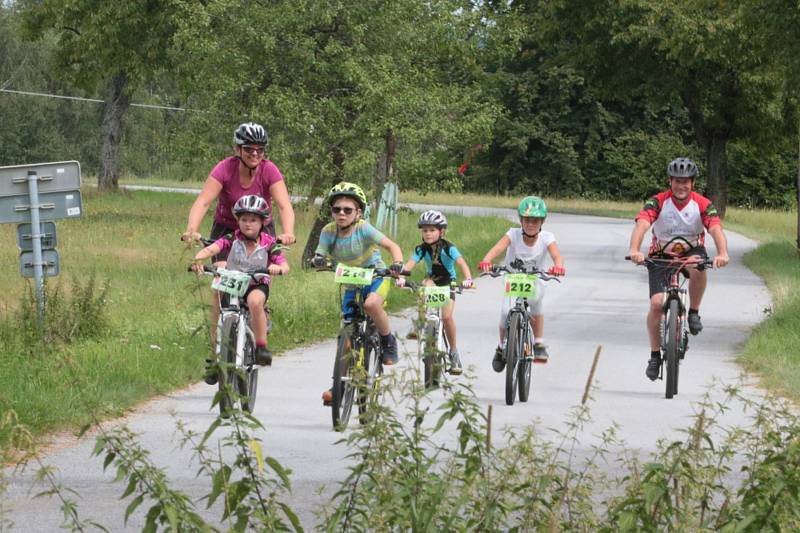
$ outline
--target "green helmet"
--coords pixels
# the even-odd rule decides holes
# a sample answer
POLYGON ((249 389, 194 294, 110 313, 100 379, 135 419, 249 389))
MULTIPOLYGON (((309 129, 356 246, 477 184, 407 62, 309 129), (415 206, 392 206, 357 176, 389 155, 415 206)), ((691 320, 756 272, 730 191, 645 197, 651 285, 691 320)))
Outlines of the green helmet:
POLYGON ((536 196, 527 196, 521 200, 518 209, 519 216, 539 218, 545 218, 547 215, 547 209, 544 201, 540 198, 536 196))
POLYGON ((359 205, 363 212, 365 209, 368 203, 367 197, 361 187, 355 184, 347 182, 340 182, 333 187, 329 192, 327 198, 327 202, 332 205, 336 197, 345 196, 353 198, 359 205))

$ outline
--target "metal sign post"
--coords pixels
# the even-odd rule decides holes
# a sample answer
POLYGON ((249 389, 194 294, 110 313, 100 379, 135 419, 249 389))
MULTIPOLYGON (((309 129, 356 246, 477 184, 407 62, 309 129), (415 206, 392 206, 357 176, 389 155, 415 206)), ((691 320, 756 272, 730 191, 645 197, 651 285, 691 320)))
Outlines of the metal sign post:
POLYGON ((59 257, 55 247, 57 241, 55 224, 51 221, 56 219, 81 217, 83 211, 80 187, 80 164, 76 161, 0 167, 0 223, 18 223, 17 242, 20 249, 20 272, 22 277, 34 277, 38 321, 41 329, 44 325, 45 298, 44 291, 44 276, 57 276, 60 272, 59 257))

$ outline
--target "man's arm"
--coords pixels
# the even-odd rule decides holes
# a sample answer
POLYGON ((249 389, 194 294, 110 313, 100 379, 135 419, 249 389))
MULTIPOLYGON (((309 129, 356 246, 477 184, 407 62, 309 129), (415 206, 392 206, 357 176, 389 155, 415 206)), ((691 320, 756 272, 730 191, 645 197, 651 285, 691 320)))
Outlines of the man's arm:
POLYGON ((645 235, 652 225, 648 220, 639 217, 636 222, 630 238, 630 244, 629 255, 636 264, 640 264, 644 262, 645 254, 640 251, 641 246, 645 235))
POLYGON ((712 236, 718 254, 713 259, 713 264, 714 268, 720 268, 726 266, 729 262, 729 258, 727 246, 727 240, 720 224, 717 224, 708 229, 708 233, 712 236))

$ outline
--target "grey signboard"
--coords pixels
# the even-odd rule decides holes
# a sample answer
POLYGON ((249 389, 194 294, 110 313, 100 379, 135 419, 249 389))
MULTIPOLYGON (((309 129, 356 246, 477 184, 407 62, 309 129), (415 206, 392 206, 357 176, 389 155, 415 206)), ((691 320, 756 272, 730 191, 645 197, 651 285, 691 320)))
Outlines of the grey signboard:
MULTIPOLYGON (((17 244, 21 251, 33 251, 33 245, 32 234, 33 236, 32 224, 27 223, 17 225, 17 244)), ((54 222, 41 222, 41 249, 54 249, 57 243, 56 232, 56 227, 54 222)))
MULTIPOLYGON (((60 264, 58 252, 55 250, 42 250, 42 261, 44 264, 42 267, 42 272, 44 276, 57 276, 60 272, 60 264)), ((23 277, 29 278, 34 277, 34 253, 30 251, 20 253, 20 272, 23 277)))
POLYGON ((8 196, 29 195, 27 179, 29 171, 35 171, 38 177, 38 190, 40 194, 57 191, 65 191, 79 189, 81 185, 80 166, 77 161, 58 162, 28 165, 21 165, 0 167, 0 197, 8 196))
MULTIPOLYGON (((82 198, 80 190, 71 190, 39 194, 39 216, 41 221, 68 218, 79 218, 83 212, 82 198)), ((19 223, 31 221, 30 208, 30 198, 27 194, 16 196, 0 197, 0 223, 19 223)))

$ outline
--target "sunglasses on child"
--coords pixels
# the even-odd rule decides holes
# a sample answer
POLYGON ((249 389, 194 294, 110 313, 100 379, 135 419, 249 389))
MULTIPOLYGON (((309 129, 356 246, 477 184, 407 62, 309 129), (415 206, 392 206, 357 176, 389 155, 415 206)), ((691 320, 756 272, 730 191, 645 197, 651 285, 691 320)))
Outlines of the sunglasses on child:
POLYGON ((332 206, 331 209, 332 213, 335 214, 344 213, 345 215, 349 215, 353 213, 356 209, 352 207, 346 207, 332 206))

